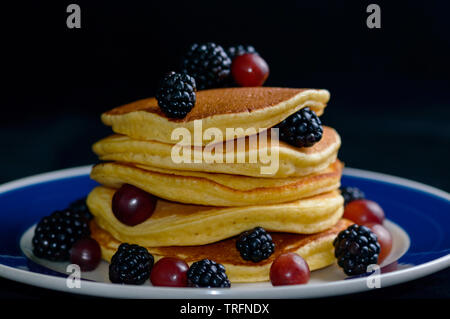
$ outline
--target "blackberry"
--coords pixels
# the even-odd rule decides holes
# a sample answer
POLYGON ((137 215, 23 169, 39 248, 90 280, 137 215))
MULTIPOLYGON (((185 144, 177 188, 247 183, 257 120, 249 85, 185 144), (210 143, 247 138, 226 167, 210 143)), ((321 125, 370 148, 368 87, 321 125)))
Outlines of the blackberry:
POLYGON ((219 45, 209 42, 211 43, 199 44, 193 44, 182 59, 181 64, 182 73, 186 73, 194 77, 197 84, 197 89, 205 89, 219 87, 227 83, 230 75, 231 61, 224 49, 219 45))
POLYGON ((275 248, 275 244, 273 243, 271 235, 266 232, 262 227, 257 227, 253 229, 242 233, 236 242, 236 247, 240 253, 241 257, 245 260, 249 260, 255 262, 260 262, 260 261, 268 258, 273 253, 275 248))
POLYGON ((79 212, 68 210, 64 210, 62 211, 56 211, 49 216, 47 216, 41 219, 37 226, 32 240, 33 246, 33 252, 35 256, 53 261, 67 261, 70 257, 70 249, 75 242, 79 239, 90 236, 90 231, 88 222, 79 212))
POLYGON ((355 187, 342 187, 340 188, 341 192, 342 197, 343 195, 344 201, 344 206, 348 204, 350 202, 356 200, 363 199, 365 198, 365 194, 359 189, 355 187))
POLYGON ((138 285, 143 284, 148 278, 149 280, 150 273, 154 263, 154 258, 145 248, 134 244, 122 243, 112 258, 109 267, 109 278, 111 282, 138 285))
POLYGON ((223 288, 229 288, 231 285, 226 274, 224 266, 211 260, 207 259, 203 259, 192 264, 189 269, 187 273, 188 282, 188 286, 192 287, 223 288))
POLYGON ((86 203, 86 198, 81 198, 71 203, 70 204, 68 208, 70 211, 75 212, 79 214, 87 220, 89 221, 93 219, 93 216, 88 207, 86 203))
POLYGON ((322 139, 323 130, 320 119, 318 117, 315 112, 306 107, 305 107, 287 118, 277 125, 275 127, 279 128, 279 139, 293 146, 300 147, 310 147, 322 139))
POLYGON ((354 224, 339 233, 333 243, 335 250, 335 256, 338 260, 338 264, 348 276, 366 273, 367 267, 372 264, 377 264, 380 251, 380 246, 377 239, 377 236, 367 227, 354 224))
POLYGON ((181 73, 170 72, 161 80, 160 85, 156 94, 156 99, 158 100, 158 104, 162 111, 170 118, 184 118, 189 113, 196 103, 196 84, 195 79, 187 74, 181 73))
POLYGON ((227 48, 227 53, 230 59, 232 60, 236 57, 244 54, 251 53, 258 54, 253 46, 249 45, 238 45, 234 46, 231 46, 227 48))

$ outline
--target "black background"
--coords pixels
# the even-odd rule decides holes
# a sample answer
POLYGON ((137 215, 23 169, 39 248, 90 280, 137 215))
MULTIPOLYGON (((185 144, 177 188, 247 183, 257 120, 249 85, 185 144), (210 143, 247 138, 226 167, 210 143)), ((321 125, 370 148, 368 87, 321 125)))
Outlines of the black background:
MULTIPOLYGON (((368 1, 211 1, 121 1, 39 1, 2 5, 1 30, 2 77, 0 129, 0 183, 46 171, 93 163, 96 159, 90 148, 93 142, 109 134, 111 130, 100 123, 100 113, 119 105, 153 95, 160 76, 167 71, 177 68, 179 59, 186 48, 194 42, 212 41, 225 46, 244 43, 253 45, 269 64, 271 72, 266 85, 271 86, 327 88, 333 95, 323 118, 325 123, 336 128, 343 140, 340 156, 347 166, 383 172, 416 180, 450 191, 450 99, 449 95, 450 81, 450 6, 448 1, 371 1, 381 5, 382 29, 367 29, 366 22, 368 1), (72 2, 81 5, 81 29, 67 29, 66 24, 66 6, 72 2)), ((437 275, 448 279, 449 271, 437 275)), ((441 291, 450 291, 448 281, 441 291)))

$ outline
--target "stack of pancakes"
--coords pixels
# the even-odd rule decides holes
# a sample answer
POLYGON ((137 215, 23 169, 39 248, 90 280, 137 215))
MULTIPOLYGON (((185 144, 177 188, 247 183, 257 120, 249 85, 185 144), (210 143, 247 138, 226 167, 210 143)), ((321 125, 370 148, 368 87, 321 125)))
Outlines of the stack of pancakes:
MULTIPOLYGON (((247 143, 253 136, 246 136, 251 128, 261 131, 271 128, 302 108, 308 107, 321 116, 329 99, 329 91, 323 90, 258 87, 254 88, 230 88, 198 91, 196 105, 184 119, 169 119, 160 110, 155 98, 145 99, 116 108, 103 114, 102 121, 117 133, 94 144, 94 151, 104 162, 93 167, 90 177, 102 184, 89 194, 87 203, 95 218, 91 225, 92 236, 100 243, 104 260, 110 260, 121 242, 133 243, 146 247, 157 259, 167 256, 182 258, 189 264, 204 258, 211 259, 224 265, 231 282, 252 282, 269 280, 269 269, 274 259, 282 253, 295 252, 304 257, 312 271, 334 263, 332 241, 339 232, 351 223, 343 219, 343 199, 338 190, 343 166, 336 158, 341 139, 334 129, 323 126, 323 138, 310 148, 297 148, 283 142, 247 143), (223 144, 223 162, 219 163, 206 160, 179 162, 173 159, 173 148, 176 142, 172 138, 172 131, 181 128, 195 136, 195 124, 201 123, 203 132, 209 129, 218 129, 225 133, 227 128, 238 129, 231 144, 236 146, 231 149, 227 148, 225 139, 213 142, 223 144), (144 222, 135 226, 128 226, 117 220, 112 211, 112 196, 122 184, 130 184, 158 197, 157 204, 152 216, 144 222), (276 247, 270 258, 257 263, 243 260, 235 246, 237 235, 260 225, 271 233, 276 247), (262 151, 268 154, 278 154, 278 169, 270 174, 262 172, 261 167, 267 165, 258 155, 256 161, 247 160, 262 151), (246 159, 239 162, 227 162, 226 157, 246 159), (245 142, 245 147, 237 148, 238 141, 245 142)), ((193 159, 196 151, 202 151, 211 146, 210 142, 202 139, 190 147, 193 159)))

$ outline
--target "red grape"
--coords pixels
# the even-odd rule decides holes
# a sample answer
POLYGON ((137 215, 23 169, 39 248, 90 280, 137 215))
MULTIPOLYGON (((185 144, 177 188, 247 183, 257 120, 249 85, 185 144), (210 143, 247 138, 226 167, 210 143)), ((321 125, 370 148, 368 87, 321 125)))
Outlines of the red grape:
POLYGON ((391 252, 393 244, 392 236, 388 229, 383 226, 383 225, 376 223, 367 223, 363 225, 371 229, 375 234, 376 235, 381 248, 380 251, 378 259, 378 264, 381 264, 389 254, 391 252))
POLYGON ((234 59, 232 63, 231 69, 232 75, 236 83, 241 86, 246 87, 258 86, 262 86, 266 80, 269 74, 269 68, 265 60, 257 54, 248 53, 239 56, 234 59))
POLYGON ((112 210, 116 218, 123 223, 127 225, 132 226, 142 223, 152 215, 156 205, 157 198, 134 186, 128 184, 124 184, 114 194, 112 202, 112 210))
POLYGON ((385 217, 383 209, 375 202, 370 200, 365 199, 361 199, 352 201, 347 204, 344 209, 344 213, 343 217, 352 221, 359 225, 363 225, 366 223, 374 222, 375 223, 382 224, 385 217))
POLYGON ((161 259, 153 266, 150 277, 150 280, 154 286, 187 287, 187 272, 189 268, 186 262, 180 259, 171 257, 165 257, 161 259))
POLYGON ((276 258, 272 265, 270 269, 270 279, 273 286, 286 285, 304 284, 308 282, 310 278, 310 270, 308 265, 304 259, 297 254, 293 253, 287 253, 281 255, 276 258))
POLYGON ((97 267, 100 262, 101 258, 101 250, 100 246, 97 241, 91 238, 84 238, 77 241, 72 247, 70 251, 70 262, 79 266, 82 271, 89 271, 93 270, 97 267))

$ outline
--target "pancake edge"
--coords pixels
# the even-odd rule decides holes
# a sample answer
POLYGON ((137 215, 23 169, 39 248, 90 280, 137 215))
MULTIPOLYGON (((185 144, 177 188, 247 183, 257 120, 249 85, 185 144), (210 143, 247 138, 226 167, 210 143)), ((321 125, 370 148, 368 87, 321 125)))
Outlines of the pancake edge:
POLYGON ((334 225, 343 216, 343 198, 337 190, 305 199, 281 204, 240 207, 210 207, 189 205, 167 202, 167 204, 178 211, 183 212, 191 210, 191 214, 179 217, 170 215, 148 220, 135 226, 128 226, 117 220, 112 211, 111 202, 115 190, 103 187, 97 187, 88 195, 87 205, 96 219, 99 226, 109 232, 115 238, 122 241, 130 241, 145 246, 161 247, 175 245, 182 246, 203 245, 219 241, 239 234, 244 231, 260 225, 270 231, 309 234, 323 231, 334 225), (177 236, 166 236, 176 232, 177 236), (227 227, 232 224, 233 228, 227 227))
MULTIPOLYGON (((309 107, 316 112, 317 115, 321 115, 330 97, 329 91, 322 89, 305 89, 289 99, 275 105, 261 109, 243 112, 227 114, 217 114, 200 119, 203 131, 209 128, 217 128, 223 132, 226 132, 226 128, 242 128, 244 132, 238 133, 235 138, 247 136, 245 133, 246 129, 252 128, 257 130, 270 128, 279 123, 292 114, 305 107, 309 107)), ((178 122, 174 121, 155 113, 148 112, 144 110, 139 110, 121 114, 114 115, 106 112, 101 115, 101 119, 104 124, 112 127, 113 131, 117 133, 126 135, 136 139, 153 140, 173 144, 177 143, 171 137, 174 130, 178 128, 186 128, 193 136, 194 132, 194 124, 195 120, 187 122, 178 122)), ((202 145, 210 143, 202 139, 202 145)))

